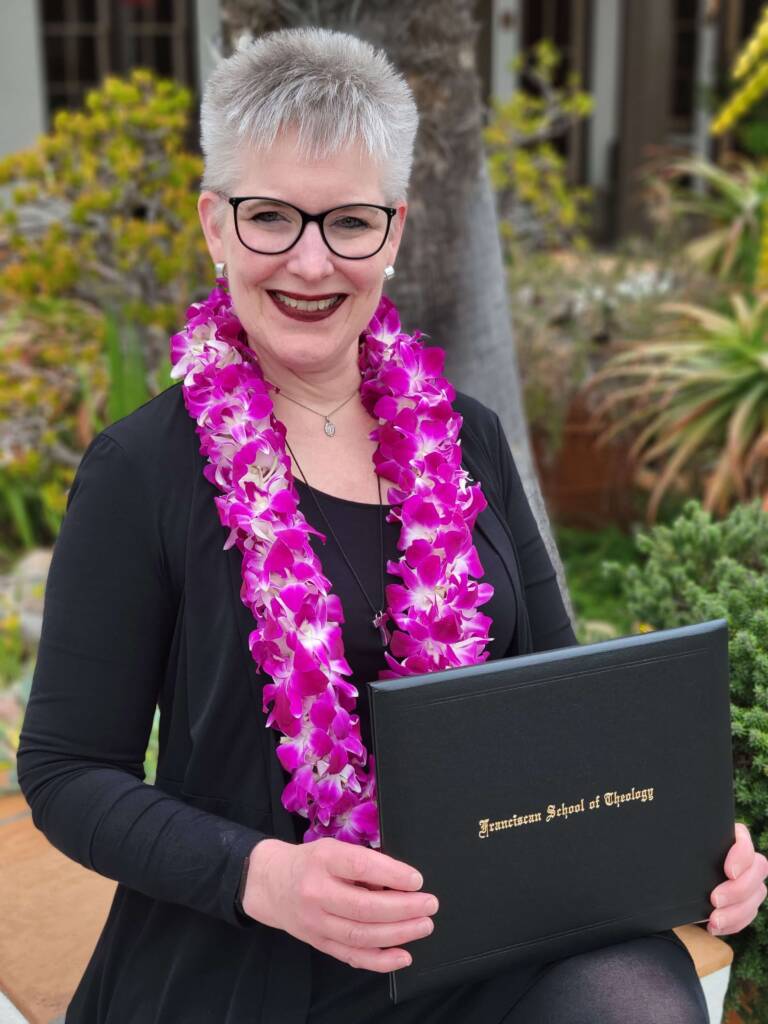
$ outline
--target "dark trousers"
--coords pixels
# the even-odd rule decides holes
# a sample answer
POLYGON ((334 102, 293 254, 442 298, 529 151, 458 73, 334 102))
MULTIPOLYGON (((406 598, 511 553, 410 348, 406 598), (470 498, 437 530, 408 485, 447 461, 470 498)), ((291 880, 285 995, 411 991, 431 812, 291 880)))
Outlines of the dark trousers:
POLYGON ((498 974, 482 981, 392 1005, 388 996, 386 975, 354 970, 330 957, 314 958, 313 967, 318 967, 312 1007, 306 1024, 513 1024, 710 1024, 703 991, 691 957, 684 945, 671 930, 609 946, 530 968, 523 978, 519 971, 510 976, 498 974), (319 977, 322 963, 324 978, 319 977))

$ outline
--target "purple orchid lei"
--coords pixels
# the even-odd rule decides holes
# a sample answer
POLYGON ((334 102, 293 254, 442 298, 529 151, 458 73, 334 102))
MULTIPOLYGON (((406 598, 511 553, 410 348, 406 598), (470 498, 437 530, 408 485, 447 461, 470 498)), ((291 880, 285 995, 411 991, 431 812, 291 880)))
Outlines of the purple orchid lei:
MULTIPOLYGON (((275 418, 268 384, 232 305, 225 279, 221 277, 205 301, 189 306, 186 327, 170 339, 171 377, 183 380, 184 404, 197 425, 201 453, 208 458, 203 474, 223 493, 214 497, 221 523, 230 530, 223 550, 236 545, 243 555, 241 599, 253 614, 257 626, 249 635, 249 649, 258 668, 272 679, 263 686, 263 708, 270 726, 282 732, 276 753, 289 778, 281 798, 286 809, 310 820, 303 842, 327 836, 377 849, 380 845, 376 792, 375 760, 360 740, 359 716, 354 714, 358 689, 344 677, 352 674, 342 644, 343 609, 310 544, 310 534, 323 535, 309 525, 299 509, 282 423, 275 418)), ((472 527, 486 502, 478 483, 471 484, 461 462, 459 432, 463 418, 451 408, 456 391, 443 376, 444 352, 402 332, 397 309, 384 296, 360 340, 361 402, 380 425, 369 436, 379 443, 372 459, 377 473, 388 481, 389 522, 400 522, 399 560, 387 562, 387 571, 402 581, 386 587, 387 615, 395 625, 381 678, 394 678, 484 662, 492 619, 476 610, 494 594, 491 584, 477 582, 484 572, 472 539, 472 527)))

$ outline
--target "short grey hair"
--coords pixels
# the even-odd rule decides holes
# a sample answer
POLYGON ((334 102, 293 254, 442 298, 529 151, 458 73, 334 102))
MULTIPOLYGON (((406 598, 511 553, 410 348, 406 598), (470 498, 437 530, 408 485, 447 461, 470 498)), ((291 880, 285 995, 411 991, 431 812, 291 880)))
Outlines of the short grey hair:
POLYGON ((292 28, 269 33, 257 38, 242 37, 234 53, 216 66, 205 86, 201 107, 201 146, 205 160, 201 188, 230 195, 239 169, 238 159, 244 142, 259 150, 269 148, 282 128, 296 128, 300 156, 314 160, 332 155, 357 141, 380 166, 382 189, 389 204, 406 198, 419 116, 411 89, 383 51, 350 34, 321 28, 292 28))

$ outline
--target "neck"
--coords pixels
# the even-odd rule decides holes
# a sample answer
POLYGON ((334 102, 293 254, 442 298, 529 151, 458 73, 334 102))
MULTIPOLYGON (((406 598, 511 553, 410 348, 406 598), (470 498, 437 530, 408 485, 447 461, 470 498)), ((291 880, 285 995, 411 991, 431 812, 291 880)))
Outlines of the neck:
POLYGON ((353 347, 345 358, 330 365, 309 368, 288 366, 262 352, 249 340, 249 344, 258 357, 263 374, 267 381, 292 398, 320 411, 330 408, 348 398, 360 384, 360 373, 357 357, 357 346, 353 347))

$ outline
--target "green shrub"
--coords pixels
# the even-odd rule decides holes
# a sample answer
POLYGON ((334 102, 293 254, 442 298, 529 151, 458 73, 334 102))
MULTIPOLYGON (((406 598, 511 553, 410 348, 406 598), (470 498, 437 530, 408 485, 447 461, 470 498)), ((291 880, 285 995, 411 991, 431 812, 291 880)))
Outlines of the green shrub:
POLYGON ((619 585, 614 577, 606 575, 602 568, 607 560, 625 565, 637 560, 633 538, 614 526, 598 530, 587 530, 573 527, 559 526, 556 530, 557 548, 562 560, 576 617, 575 630, 580 642, 590 642, 593 636, 626 635, 633 632, 635 626, 625 606, 619 599, 619 585))
POLYGON ((0 337, 0 559, 7 563, 20 550, 48 544, 56 537, 75 469, 93 435, 172 383, 168 374, 168 334, 207 278, 210 261, 195 209, 203 161, 185 148, 193 99, 189 91, 146 70, 134 69, 127 80, 110 77, 87 95, 82 110, 58 112, 50 133, 41 136, 32 148, 0 159, 0 337))
POLYGON ((0 538, 3 566, 10 565, 21 550, 47 545, 55 538, 65 509, 67 493, 81 454, 99 428, 95 413, 105 406, 109 385, 103 353, 105 328, 102 313, 87 304, 71 299, 42 296, 36 299, 0 305, 0 538))
MULTIPOLYGON (((659 630, 722 617, 728 621, 736 817, 748 825, 756 850, 768 851, 768 573, 768 515, 758 502, 738 506, 724 519, 715 522, 696 500, 687 502, 681 515, 668 525, 660 525, 636 536, 636 545, 644 560, 643 565, 609 565, 608 570, 619 582, 631 615, 659 630)), ((725 1010, 738 1009, 744 1022, 768 1023, 768 916, 764 904, 756 919, 742 932, 724 937, 734 949, 735 956, 725 1010), (738 1005, 744 992, 751 992, 750 1006, 738 1005)))
POLYGON ((110 77, 86 96, 83 109, 57 112, 51 132, 40 137, 34 147, 0 159, 0 182, 9 194, 0 201, 0 297, 13 301, 42 296, 70 298, 88 303, 97 309, 113 308, 121 319, 141 329, 146 367, 152 381, 163 387, 169 331, 176 329, 180 309, 185 309, 207 277, 210 260, 195 211, 203 160, 185 149, 193 101, 190 91, 145 69, 134 69, 126 80, 110 77))

